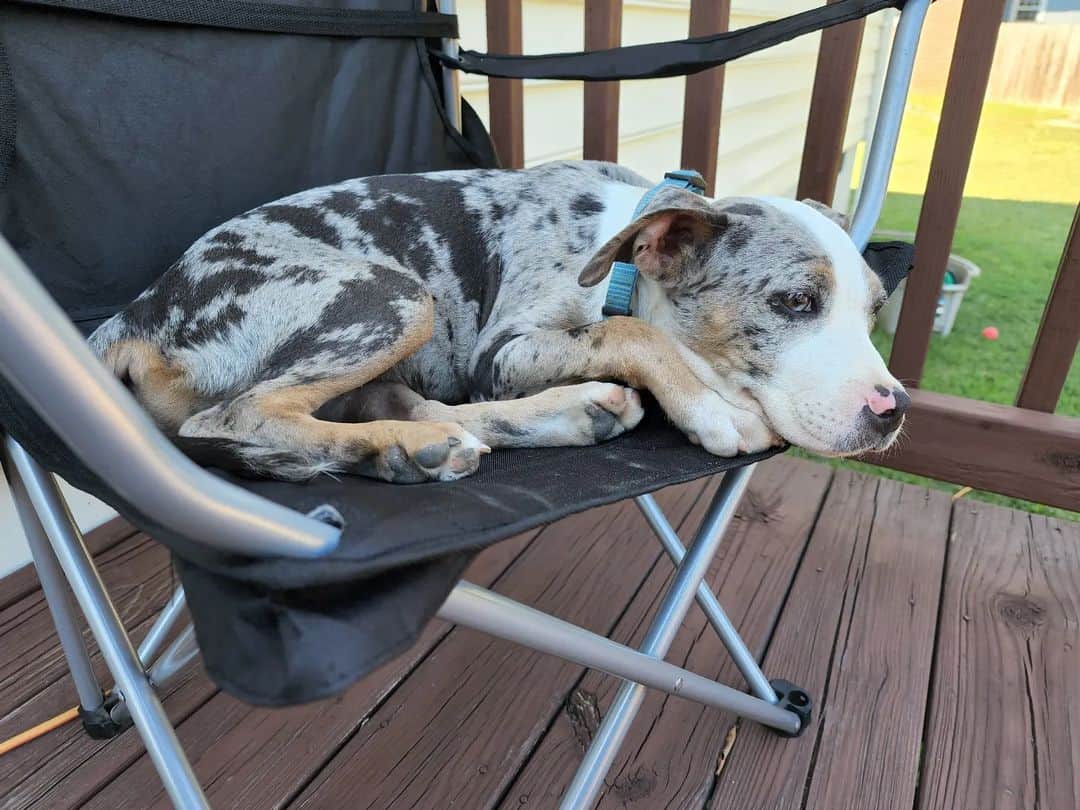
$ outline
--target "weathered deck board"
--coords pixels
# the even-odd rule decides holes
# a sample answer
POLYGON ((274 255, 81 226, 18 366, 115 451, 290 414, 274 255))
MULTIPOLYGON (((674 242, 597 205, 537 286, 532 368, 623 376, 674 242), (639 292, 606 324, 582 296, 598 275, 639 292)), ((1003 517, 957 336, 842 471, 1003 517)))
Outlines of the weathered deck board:
MULTIPOLYGON (((127 785, 129 790, 157 787, 160 781, 155 774, 144 783, 135 783, 128 774, 128 768, 146 753, 138 734, 131 730, 109 741, 95 741, 86 736, 78 723, 71 723, 0 759, 0 783, 5 787, 0 807, 6 810, 28 807, 58 808, 79 806, 117 778, 127 785), (13 772, 9 773, 4 761, 10 757, 13 772)), ((197 665, 189 665, 175 680, 167 685, 161 693, 167 714, 174 724, 180 723, 217 691, 197 665)), ((27 704, 33 710, 17 728, 24 728, 67 709, 75 702, 71 695, 57 700, 55 685, 27 704)), ((148 621, 141 627, 145 631, 149 625, 148 621)))
POLYGON ((910 807, 890 791, 914 790, 923 701, 916 699, 914 710, 903 702, 906 696, 925 694, 948 515, 948 499, 944 495, 842 471, 837 474, 766 657, 765 672, 796 682, 811 693, 817 706, 813 726, 794 742, 751 724, 742 724, 718 779, 712 807, 767 808, 771 810, 822 807, 894 808, 910 807), (833 769, 818 779, 816 766, 827 759, 833 769), (901 538, 913 539, 936 552, 913 549, 901 538), (874 726, 875 707, 890 721, 874 726))
MULTIPOLYGON (((141 741, 134 733, 106 742, 90 740, 75 722, 0 758, 0 783, 4 788, 0 805, 5 810, 33 806, 76 806, 144 753, 141 741)), ((70 708, 78 702, 74 687, 66 672, 58 642, 32 568, 16 573, 24 597, 2 614, 16 616, 18 607, 24 608, 23 621, 4 622, 0 637, 0 671, 8 671, 19 689, 0 688, 0 705, 10 710, 0 717, 0 740, 70 708), (33 693, 13 709, 4 697, 33 693), (28 639, 37 641, 28 649, 28 639)), ((86 535, 87 547, 94 553, 104 578, 134 640, 141 640, 174 586, 166 550, 118 519, 86 535)), ((162 692, 170 717, 177 723, 216 691, 194 665, 162 692)), ((87 633, 92 663, 103 685, 109 686, 107 671, 92 639, 87 633)))
MULTIPOLYGON (((47 606, 40 590, 36 590, 0 612, 0 719, 24 703, 47 685, 65 677, 67 670, 47 606)), ((167 549, 157 544, 147 542, 142 535, 133 535, 112 546, 98 556, 102 577, 126 626, 131 627, 155 615, 167 600, 171 591, 167 549)), ((96 645, 87 631, 88 650, 96 650, 96 645)), ((75 701, 75 692, 71 689, 72 705, 75 701)))
MULTIPOLYGON (((28 563, 15 571, 0 579, 0 609, 6 608, 14 602, 39 590, 40 586, 36 572, 32 564, 28 563)), ((136 534, 138 529, 121 519, 116 518, 89 532, 83 537, 90 554, 99 555, 123 540, 136 534)))
MULTIPOLYGON (((295 802, 295 807, 381 808, 395 806, 481 808, 496 801, 548 725, 582 670, 580 666, 518 647, 474 631, 456 628, 329 764, 295 802)), ((497 585, 497 590, 544 611, 607 635, 659 557, 660 547, 642 536, 643 520, 632 503, 624 503, 566 518, 544 532, 497 585)), ((677 527, 702 493, 702 481, 660 493, 677 527)))
MULTIPOLYGON (((689 702, 651 693, 611 774, 600 807, 831 810, 958 810, 987 807, 1069 810, 1080 805, 1075 685, 1080 659, 1080 526, 964 501, 951 506, 943 494, 782 457, 761 465, 708 577, 770 676, 789 677, 810 689, 818 703, 814 724, 800 740, 787 740, 689 702)), ((333 700, 287 710, 258 710, 222 695, 194 665, 166 691, 164 702, 214 807, 239 808, 555 807, 617 686, 617 680, 474 633, 434 623, 415 648, 333 700)), ((632 503, 577 515, 538 532, 498 544, 478 559, 468 578, 625 641, 640 639, 672 571, 632 503)), ((70 724, 0 759, 0 808, 146 808, 167 806, 160 782, 133 731, 107 743, 92 742, 70 724)), ((40 594, 25 571, 0 584, 0 665, 1 739, 66 708, 75 701, 40 594)), ((114 523, 96 555, 137 640, 171 585, 167 555, 160 547, 114 523)), ((741 683, 725 653, 695 606, 668 657, 694 670, 741 683)), ((695 483, 660 496, 688 537, 717 481, 695 483)))
POLYGON ((845 606, 842 629, 832 660, 825 706, 818 721, 819 741, 805 802, 807 808, 859 808, 863 810, 889 810, 913 806, 927 697, 951 506, 949 497, 940 491, 921 489, 883 480, 878 488, 867 556, 845 606))
POLYGON ((1080 667, 1080 526, 979 503, 957 505, 950 547, 919 806, 920 810, 944 810, 955 807, 1060 810, 1077 807, 1080 794, 1080 705, 1077 701, 1080 667))
MULTIPOLYGON (((828 467, 807 462, 791 462, 783 464, 763 463, 754 474, 748 492, 706 578, 753 651, 761 654, 824 496, 831 473, 828 467)), ((717 757, 732 719, 720 711, 650 691, 631 730, 623 755, 617 759, 607 779, 609 788, 599 806, 643 808, 701 806, 712 779, 717 757)), ((524 805, 546 807, 556 805, 582 758, 584 748, 607 711, 622 681, 592 670, 586 674, 500 805, 506 810, 524 805)), ((700 609, 694 606, 672 648, 667 660, 742 688, 742 678, 700 609)), ((666 560, 654 569, 612 637, 639 646, 674 569, 666 560)), ((687 529, 682 535, 688 540, 693 532, 687 529)))

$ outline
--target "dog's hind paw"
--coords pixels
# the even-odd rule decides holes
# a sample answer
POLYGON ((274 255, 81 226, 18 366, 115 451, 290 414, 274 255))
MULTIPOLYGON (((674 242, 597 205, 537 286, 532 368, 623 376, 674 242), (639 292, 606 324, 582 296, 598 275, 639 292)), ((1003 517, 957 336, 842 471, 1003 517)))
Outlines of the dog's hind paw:
POLYGON ((404 435, 371 458, 369 462, 376 476, 392 483, 417 483, 430 480, 451 481, 470 475, 478 469, 481 455, 491 452, 489 447, 458 425, 451 423, 419 422, 409 424, 404 435))
POLYGON ((584 412, 588 419, 588 430, 594 442, 602 442, 620 435, 636 426, 642 419, 644 412, 639 393, 634 389, 611 383, 591 382, 580 385, 585 401, 584 412))

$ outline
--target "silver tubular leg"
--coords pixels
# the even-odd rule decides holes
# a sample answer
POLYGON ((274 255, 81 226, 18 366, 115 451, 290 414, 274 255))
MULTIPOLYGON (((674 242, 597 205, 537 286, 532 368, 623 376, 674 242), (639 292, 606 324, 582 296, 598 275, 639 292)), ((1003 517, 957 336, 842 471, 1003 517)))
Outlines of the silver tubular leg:
MULTIPOLYGON (((460 90, 460 71, 444 66, 442 70, 444 103, 450 123, 456 130, 461 131, 462 125, 462 120, 460 90)), ((442 39, 442 46, 444 53, 451 57, 457 57, 459 48, 458 39, 442 39)), ((442 13, 451 14, 456 14, 456 0, 440 0, 439 9, 442 13)))
POLYGON ((185 595, 182 587, 177 587, 169 601, 164 607, 140 645, 138 649, 138 656, 144 667, 149 667, 156 653, 181 614, 185 603, 185 595))
POLYGON ((863 174, 858 200, 849 230, 852 240, 861 251, 865 248, 877 224, 885 198, 911 79, 916 52, 924 20, 931 0, 907 0, 900 17, 892 47, 872 140, 863 174))
MULTIPOLYGON (((153 687, 161 687, 167 683, 190 661, 199 653, 193 628, 189 623, 181 632, 160 657, 147 669, 147 675, 153 687)), ((112 719, 123 726, 131 721, 131 713, 126 700, 121 700, 110 712, 112 719)))
POLYGON ((57 559, 32 504, 21 476, 8 455, 6 436, 0 446, 0 460, 5 471, 18 515, 29 545, 38 577, 75 685, 81 707, 88 712, 99 710, 104 704, 104 694, 91 665, 80 626, 77 620, 70 592, 57 559))
POLYGON ((596 669, 658 689, 668 693, 734 712, 770 726, 792 733, 798 731, 799 719, 791 713, 742 692, 656 658, 467 582, 457 585, 439 611, 440 618, 596 669))
MULTIPOLYGON (((699 605, 718 634, 739 670, 756 696, 770 703, 779 702, 776 693, 709 586, 704 581, 699 585, 696 597, 699 605)), ((675 564, 680 564, 685 554, 684 547, 654 498, 647 494, 634 499, 675 564)))
MULTIPOLYGON (((658 659, 666 655, 696 594, 737 505, 748 484, 753 464, 726 473, 692 544, 679 566, 673 583, 666 595, 645 639, 641 652, 658 659)), ((620 689, 561 804, 562 810, 579 810, 593 806, 603 784, 603 780, 624 740, 644 698, 645 688, 639 683, 625 683, 620 689)), ((743 698, 768 709, 773 717, 788 714, 785 710, 740 692, 743 698)), ((797 733, 799 721, 790 714, 784 721, 793 725, 797 733)), ((743 716, 755 719, 750 713, 741 712, 743 716)))
POLYGON ((188 624, 168 647, 159 659, 154 662, 149 671, 149 676, 152 683, 159 686, 166 683, 190 661, 199 653, 192 625, 188 624))
POLYGON ((52 477, 9 437, 6 441, 6 450, 14 466, 20 472, 30 499, 40 519, 80 607, 95 637, 174 807, 184 810, 201 810, 209 807, 172 727, 146 675, 83 543, 82 538, 52 477))

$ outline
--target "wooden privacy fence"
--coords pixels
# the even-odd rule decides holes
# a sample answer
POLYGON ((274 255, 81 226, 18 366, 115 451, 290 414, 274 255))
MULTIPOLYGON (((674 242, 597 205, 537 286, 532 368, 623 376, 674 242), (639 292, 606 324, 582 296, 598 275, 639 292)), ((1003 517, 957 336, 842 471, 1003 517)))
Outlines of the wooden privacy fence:
MULTIPOLYGON (((915 266, 908 281, 889 365, 894 374, 910 388, 913 401, 905 437, 889 454, 866 458, 870 463, 1080 511, 1080 419, 1054 414, 1080 335, 1080 207, 1072 227, 1014 407, 919 390, 935 312, 949 256, 1003 12, 1004 0, 964 0, 931 167, 916 236, 915 266)), ((797 192, 798 196, 833 200, 863 30, 862 19, 823 31, 797 192)), ((699 170, 707 179, 710 195, 714 188, 723 78, 722 66, 687 78, 681 165, 699 170)), ((587 83, 584 98, 584 157, 617 161, 619 83, 587 83)), ((520 80, 490 79, 490 129, 505 166, 523 166, 523 94, 520 80)), ((522 40, 521 0, 486 0, 488 47, 494 53, 521 53, 522 40)), ((622 0, 585 0, 585 47, 589 50, 617 46, 620 41, 622 0)), ((696 36, 727 31, 731 0, 691 0, 689 35, 696 36)))

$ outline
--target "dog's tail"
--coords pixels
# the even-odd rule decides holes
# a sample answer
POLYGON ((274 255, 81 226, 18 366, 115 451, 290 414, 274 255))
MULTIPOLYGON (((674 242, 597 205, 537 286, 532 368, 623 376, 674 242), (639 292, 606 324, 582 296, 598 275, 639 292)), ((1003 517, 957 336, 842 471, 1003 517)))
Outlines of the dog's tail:
POLYGON ((123 383, 166 433, 175 436, 183 422, 199 409, 198 399, 185 369, 166 358, 158 346, 144 339, 124 338, 110 344, 99 352, 107 368, 123 383))

